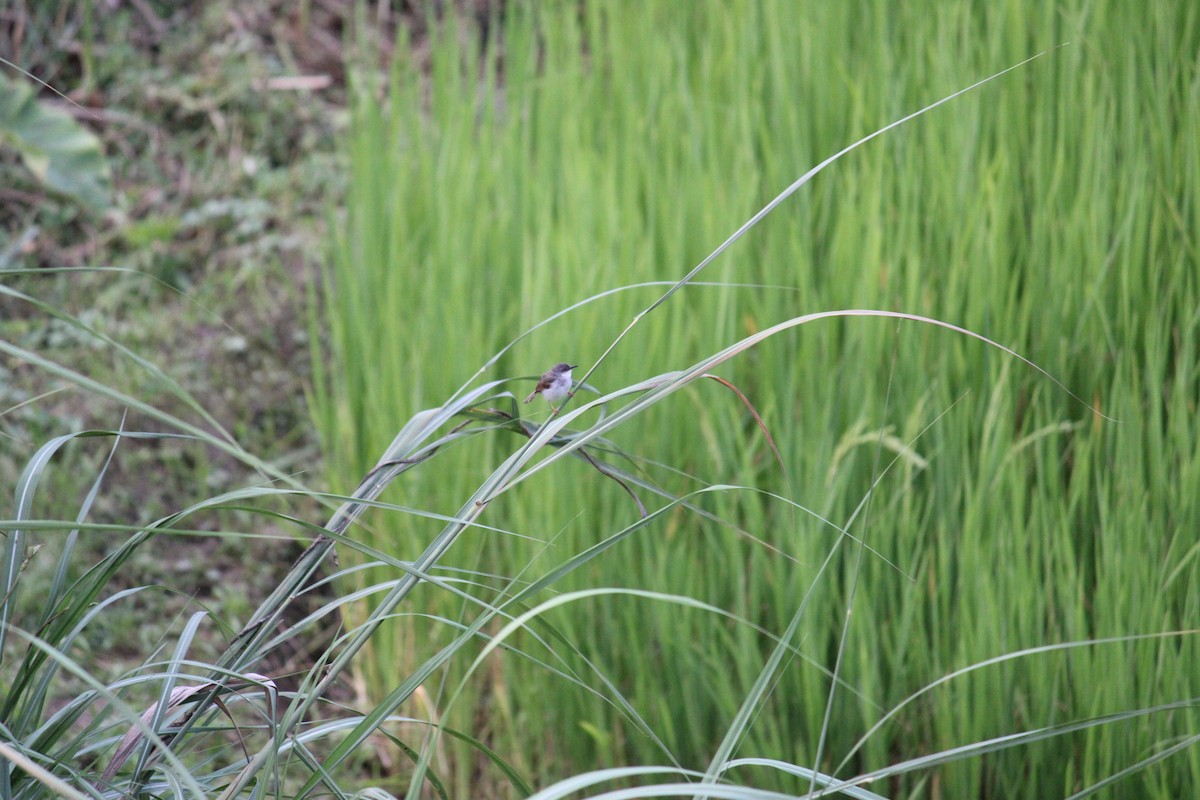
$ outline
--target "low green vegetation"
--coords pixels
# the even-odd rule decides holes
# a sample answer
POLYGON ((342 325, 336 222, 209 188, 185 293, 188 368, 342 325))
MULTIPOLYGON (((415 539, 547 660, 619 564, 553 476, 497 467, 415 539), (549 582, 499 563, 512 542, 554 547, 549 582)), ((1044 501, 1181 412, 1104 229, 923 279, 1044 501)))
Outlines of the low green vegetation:
MULTIPOLYGON (((307 394, 324 461, 323 479, 262 457, 171 369, 122 350, 120 330, 30 297, 27 274, 0 285, 25 320, 49 319, 107 359, 93 368, 4 328, 4 357, 133 415, 142 434, 53 438, 79 429, 54 425, 28 453, 0 554, 0 796, 348 796, 358 787, 417 797, 849 796, 854 797, 1189 797, 1200 787, 1200 508, 1197 404, 1200 400, 1200 60, 1200 13, 1181 3, 1062 2, 1033 14, 1017 4, 855 7, 767 0, 751 4, 510 4, 487 18, 450 17, 398 43, 386 78, 358 63, 348 86, 345 193, 329 198, 323 270, 305 301, 313 370, 307 394), (114 635, 133 652, 116 661, 94 641, 123 606, 170 595, 129 575, 153 542, 205 540, 260 549, 269 535, 315 542, 266 578, 249 567, 200 605, 181 604, 166 636, 114 635), (125 452, 166 451, 188 475, 185 498, 110 528, 91 521, 125 452), (1036 53, 1043 55, 846 153, 808 180, 686 283, 679 281, 806 171, 865 136, 1036 53), (587 383, 555 418, 544 403, 520 404, 542 370, 565 359, 587 383), (204 473, 212 462, 260 475, 231 485, 204 473), (103 536, 114 544, 95 556, 82 543, 103 536)), ((120 246, 158 254, 205 219, 271 219, 251 193, 145 216, 121 230, 120 246)))

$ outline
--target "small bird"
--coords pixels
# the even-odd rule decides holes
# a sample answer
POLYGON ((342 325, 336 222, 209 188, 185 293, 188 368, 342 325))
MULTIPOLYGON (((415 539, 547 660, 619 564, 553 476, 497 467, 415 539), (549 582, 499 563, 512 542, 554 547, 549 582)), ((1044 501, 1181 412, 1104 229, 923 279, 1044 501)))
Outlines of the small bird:
POLYGON ((564 362, 557 364, 542 376, 533 392, 524 400, 525 404, 532 402, 537 395, 541 394, 550 403, 554 413, 558 414, 558 409, 555 404, 566 398, 572 386, 572 370, 579 365, 572 366, 564 362))

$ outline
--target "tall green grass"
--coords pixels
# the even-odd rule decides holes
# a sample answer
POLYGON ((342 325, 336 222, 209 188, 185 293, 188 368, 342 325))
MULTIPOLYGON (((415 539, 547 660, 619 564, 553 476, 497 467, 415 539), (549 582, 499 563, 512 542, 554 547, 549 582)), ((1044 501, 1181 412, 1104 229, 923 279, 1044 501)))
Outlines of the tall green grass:
MULTIPOLYGON (((704 772, 776 645, 791 622, 794 646, 730 754, 779 759, 845 777, 974 744, 970 758, 917 764, 870 787, 891 796, 1066 796, 1093 786, 1109 796, 1181 798, 1200 786, 1200 750, 1188 744, 1198 731, 1200 637, 1129 638, 1198 627, 1200 270, 1195 233, 1200 227, 1200 11, 1165 2, 929 4, 511 4, 484 42, 449 23, 432 42, 427 61, 402 46, 386 84, 359 79, 349 137, 351 192, 337 213, 318 331, 329 350, 317 363, 313 402, 333 489, 348 492, 404 423, 473 382, 504 379, 520 399, 536 375, 560 359, 590 367, 633 318, 675 281, 804 170, 863 135, 1039 50, 1052 53, 845 156, 781 206, 682 291, 644 318, 588 379, 603 392, 688 366, 753 332, 810 312, 864 307, 924 315, 965 327, 1014 349, 1056 376, 1087 404, 999 350, 941 328, 884 318, 824 319, 780 333, 720 368, 754 403, 784 458, 781 467, 745 407, 715 383, 697 382, 607 434, 647 477, 678 496, 712 484, 735 484, 781 495, 815 512, 810 516, 763 492, 733 489, 691 498, 542 594, 579 592, 509 640, 545 663, 493 652, 451 704, 466 659, 429 678, 404 712, 469 730, 541 785, 571 773, 617 764, 672 764, 704 772), (993 738, 1183 702, 1175 707, 983 752, 993 738), (646 595, 586 593, 600 586, 679 596, 723 609, 759 628, 646 595), (850 531, 879 553, 863 552, 834 529, 854 519, 850 531), (889 441, 912 447, 893 466, 889 441), (546 662, 580 679, 591 691, 548 670, 546 662), (521 340, 520 333, 585 300, 521 340)), ((471 527, 440 560, 438 574, 493 604, 506 580, 531 581, 639 518, 624 489, 583 462, 562 461, 492 500, 471 527)), ((424 584, 373 637, 359 669, 366 697, 381 699, 477 614, 452 594, 424 584)), ((462 439, 398 479, 383 500, 450 516, 525 438, 509 426, 462 439)), ((414 514, 374 512, 347 535, 401 560, 415 559, 444 523, 414 514)), ((437 748, 459 786, 483 797, 504 780, 474 754, 443 737, 437 748)), ((746 765, 727 775, 742 783, 800 793, 809 780, 746 765)), ((366 584, 399 577, 394 568, 365 573, 366 584)), ((425 732, 404 728, 400 736, 418 747, 425 732)))

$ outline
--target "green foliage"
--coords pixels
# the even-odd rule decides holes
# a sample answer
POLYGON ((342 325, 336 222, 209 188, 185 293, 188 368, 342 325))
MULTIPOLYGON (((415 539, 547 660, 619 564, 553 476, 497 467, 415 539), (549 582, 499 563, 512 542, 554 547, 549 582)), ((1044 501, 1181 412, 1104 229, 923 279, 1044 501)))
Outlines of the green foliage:
MULTIPOLYGON (((385 88, 360 78, 349 145, 352 175, 344 219, 336 216, 323 315, 313 325, 331 350, 316 362, 313 404, 335 486, 364 471, 404 421, 484 378, 523 398, 535 376, 557 360, 593 365, 633 318, 639 322, 590 376, 620 427, 600 427, 594 406, 554 434, 604 433, 644 482, 676 497, 719 483, 765 488, 815 511, 810 518, 759 492, 707 492, 693 510, 664 514, 527 602, 597 587, 623 587, 700 601, 754 624, 729 624, 641 596, 588 596, 540 615, 514 641, 592 687, 553 677, 533 659, 502 656, 431 715, 458 725, 485 718, 491 745, 537 775, 559 775, 601 764, 669 763, 704 772, 715 750, 809 765, 836 775, 871 775, 895 763, 890 794, 919 793, 932 779, 954 796, 1071 794, 1138 764, 1115 785, 1144 796, 1186 796, 1200 771, 1194 737, 1196 558, 1200 464, 1195 457, 1200 291, 1194 246, 1200 166, 1196 12, 1179 4, 1061 3, 1037 15, 1012 4, 862 9, 771 1, 747 5, 603 4, 511 7, 483 45, 446 24, 420 63, 405 51, 385 88), (937 328, 877 318, 826 319, 781 331, 720 367, 758 409, 785 458, 782 471, 742 405, 702 384, 638 407, 624 395, 801 313, 846 308, 894 310, 952 321, 1034 360, 1087 403, 997 350, 937 328), (644 317, 637 316, 673 283, 783 187, 850 141, 1004 66, 1069 40, 1071 44, 840 159, 727 251, 690 286, 644 317), (760 628, 795 646, 742 723, 739 710, 776 649, 760 628), (993 748, 994 737, 1025 732, 1019 746, 993 748), (888 560, 840 537, 844 527, 888 560), (920 757, 964 747, 959 761, 920 757)), ((473 601, 415 588, 411 601, 436 619, 400 616, 374 630, 360 674, 386 705, 399 702, 394 687, 475 618, 469 603, 502 604, 505 581, 535 581, 639 518, 637 505, 587 463, 513 473, 499 498, 482 489, 530 456, 501 437, 465 437, 398 481, 386 499, 398 506, 480 521, 533 540, 469 528, 437 557, 439 576, 470 576, 473 601), (487 503, 481 518, 463 498, 487 503)), ((376 514, 347 537, 407 563, 446 533, 426 515, 376 514)), ((790 792, 808 789, 807 778, 741 770, 732 776, 790 792)), ((467 757, 456 762, 460 788, 475 775, 467 757)), ((467 665, 454 663, 440 680, 455 686, 467 665)), ((368 618, 393 599, 368 602, 355 618, 368 618)), ((394 572, 362 572, 368 586, 394 572)))
MULTIPOLYGON (((336 487, 352 496, 323 496, 243 448, 203 403, 86 317, 1 284, 2 300, 109 357, 172 412, 34 343, 0 340, 5 359, 173 432, 91 431, 52 439, 29 459, 0 550, 0 796, 348 796, 366 779, 363 796, 539 796, 805 796, 1192 796, 1200 773, 1196 700, 1200 461, 1194 449, 1200 380, 1197 220, 1200 26, 1187 4, 1064 3, 1034 18, 1014 3, 929 8, 766 2, 759 4, 509 4, 482 42, 447 23, 420 51, 405 49, 386 87, 359 79, 348 146, 352 176, 344 216, 331 211, 331 260, 311 322, 316 355, 312 403, 336 487), (136 667, 114 667, 90 651, 89 637, 122 602, 154 602, 155 587, 119 585, 138 552, 157 537, 201 535, 196 518, 225 508, 314 540, 273 587, 243 586, 250 603, 188 612, 136 667), (108 442, 135 448, 170 436, 253 471, 270 483, 180 504, 166 516, 107 525, 90 522, 108 467, 75 507, 54 486, 55 455, 108 442), (1066 38, 1073 43, 851 152, 801 186, 796 177, 855 139, 1066 38), (586 365, 587 384, 559 416, 518 403, 542 369, 563 358, 586 365), (799 189, 684 287, 678 280, 785 186, 799 189), (293 676, 271 670, 279 654, 309 647, 332 636, 293 676), (325 527, 300 520, 292 504, 316 498, 337 509, 325 527), (93 564, 78 559, 80 536, 109 536, 112 548, 93 564), (376 750, 398 757, 401 777, 370 775, 376 750), (57 554, 48 578, 29 579, 49 546, 57 554), (361 697, 335 692, 353 671, 361 697)), ((131 232, 145 246, 165 242, 174 223, 259 230, 263 208, 221 200, 131 232)))
POLYGON ((52 108, 37 100, 34 91, 28 84, 0 75, 0 144, 15 150, 35 178, 51 190, 70 197, 97 212, 105 211, 111 203, 111 171, 98 138, 63 111, 52 108))

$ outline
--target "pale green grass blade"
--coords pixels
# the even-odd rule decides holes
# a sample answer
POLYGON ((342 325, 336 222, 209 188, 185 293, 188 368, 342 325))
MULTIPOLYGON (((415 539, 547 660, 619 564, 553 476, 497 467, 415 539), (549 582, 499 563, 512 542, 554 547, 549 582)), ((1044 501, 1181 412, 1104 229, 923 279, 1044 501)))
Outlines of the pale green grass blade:
POLYGON ((123 718, 132 726, 139 728, 144 735, 156 744, 170 768, 169 773, 177 783, 184 796, 203 798, 206 794, 184 764, 141 719, 139 714, 125 703, 122 699, 67 655, 39 638, 14 627, 12 632, 36 648, 42 651, 61 668, 84 682, 97 696, 101 697, 123 718))
POLYGON ((928 768, 964 759, 973 759, 991 753, 1095 727, 1104 726, 1152 715, 1193 708, 1200 704, 1200 697, 1172 703, 1102 716, 1003 736, 941 751, 937 753, 900 762, 848 780, 837 782, 820 791, 813 793, 811 797, 822 797, 849 787, 875 782, 891 776, 928 768))
MULTIPOLYGON (((202 404, 156 364, 137 354, 114 339, 88 325, 72 314, 67 313, 44 301, 0 284, 0 294, 31 305, 46 316, 63 322, 117 354, 123 359, 151 376, 156 383, 164 388, 211 427, 213 436, 224 442, 235 443, 232 435, 228 433, 202 404)), ((105 384, 89 380, 89 391, 105 384)), ((63 377, 74 374, 64 370, 63 377)), ((96 392, 102 396, 104 392, 96 392)), ((0 345, 6 344, 0 340, 0 345)))
MULTIPOLYGON (((745 766, 760 766, 769 767, 798 777, 818 785, 825 786, 840 782, 835 778, 831 776, 813 772, 813 770, 773 759, 751 758, 738 758, 726 764, 726 771, 745 766)), ((840 790, 840 795, 858 800, 887 800, 883 796, 858 787, 851 787, 840 790)))
POLYGON ((1182 751, 1200 744, 1200 733, 1163 749, 1099 781, 1084 789, 1069 796, 1066 800, 1078 800, 1082 798, 1091 796, 1137 773, 1182 751))
MULTIPOLYGON (((172 695, 176 687, 176 676, 182 672, 182 665, 201 624, 207 616, 207 612, 197 612, 190 617, 177 642, 172 660, 165 665, 165 672, 157 700, 154 705, 154 712, 148 723, 150 730, 160 731, 164 719, 170 711, 172 695)), ((147 740, 140 750, 134 770, 134 776, 144 775, 148 760, 152 754, 152 743, 147 740)))
POLYGON ((0 741, 0 754, 13 764, 23 770, 56 795, 74 800, 85 800, 90 797, 99 797, 99 794, 84 794, 60 779, 52 773, 44 768, 28 755, 7 742, 0 741))
POLYGON ((646 315, 667 301, 673 295, 746 233, 825 168, 859 147, 893 129, 898 127, 995 79, 1020 68, 1045 55, 1049 51, 1044 51, 974 83, 889 124, 858 140, 825 159, 796 180, 740 227, 674 286, 636 316, 627 328, 619 334, 597 361, 596 365, 585 373, 582 380, 586 380, 594 370, 640 321, 646 315))

